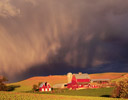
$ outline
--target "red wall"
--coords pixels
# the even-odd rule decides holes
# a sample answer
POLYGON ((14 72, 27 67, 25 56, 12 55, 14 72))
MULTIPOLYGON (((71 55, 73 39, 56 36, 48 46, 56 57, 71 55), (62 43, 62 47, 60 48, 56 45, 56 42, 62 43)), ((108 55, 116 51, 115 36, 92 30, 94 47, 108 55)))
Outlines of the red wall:
POLYGON ((77 82, 90 82, 90 79, 77 79, 77 82))
POLYGON ((73 75, 72 79, 72 83, 83 82, 90 82, 90 79, 76 79, 75 75, 73 75))
POLYGON ((77 81, 75 75, 73 75, 72 78, 72 83, 75 84, 76 84, 77 81))

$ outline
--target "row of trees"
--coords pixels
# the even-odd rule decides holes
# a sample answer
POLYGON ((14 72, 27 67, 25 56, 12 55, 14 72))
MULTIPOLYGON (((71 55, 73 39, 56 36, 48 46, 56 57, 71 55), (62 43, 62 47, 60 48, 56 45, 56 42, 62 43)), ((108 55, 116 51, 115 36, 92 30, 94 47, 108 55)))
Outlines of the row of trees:
POLYGON ((11 85, 7 86, 6 83, 8 80, 6 77, 0 76, 0 91, 12 91, 16 88, 20 87, 20 85, 11 85))

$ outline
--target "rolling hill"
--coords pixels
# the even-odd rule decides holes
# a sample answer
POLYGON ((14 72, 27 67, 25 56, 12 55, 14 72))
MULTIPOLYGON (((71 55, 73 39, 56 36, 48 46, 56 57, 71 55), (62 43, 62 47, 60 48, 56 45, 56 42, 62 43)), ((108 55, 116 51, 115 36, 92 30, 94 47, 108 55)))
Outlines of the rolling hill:
MULTIPOLYGON (((15 91, 28 91, 32 90, 32 86, 35 84, 39 85, 37 84, 40 82, 49 82, 51 85, 52 87, 54 84, 63 83, 67 83, 67 76, 65 75, 56 75, 52 76, 38 76, 29 78, 25 80, 14 83, 7 84, 10 85, 17 85, 21 86, 19 88, 15 88, 14 92, 15 91)), ((103 73, 89 74, 90 78, 93 79, 105 79, 118 80, 125 77, 128 77, 128 74, 126 73, 114 73, 110 72, 112 73, 103 73)))

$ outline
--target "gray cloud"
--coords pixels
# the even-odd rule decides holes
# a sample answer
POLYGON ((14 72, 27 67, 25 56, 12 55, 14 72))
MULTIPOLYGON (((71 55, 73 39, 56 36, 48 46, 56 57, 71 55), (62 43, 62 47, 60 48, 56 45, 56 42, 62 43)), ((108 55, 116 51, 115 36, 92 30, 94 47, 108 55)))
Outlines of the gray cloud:
POLYGON ((59 70, 67 68, 71 69, 72 68, 76 69, 81 68, 85 68, 83 69, 94 67, 105 64, 117 63, 122 62, 127 63, 128 59, 127 50, 128 50, 127 46, 128 42, 128 32, 127 28, 128 24, 128 6, 127 8, 128 0, 121 1, 123 0, 110 0, 112 1, 104 0, 100 0, 96 1, 92 0, 70 0, 66 1, 62 0, 12 0, 10 4, 6 0, 6 2, 0 1, 5 5, 7 5, 7 12, 10 12, 5 16, 10 15, 16 17, 8 18, 0 18, 0 63, 0 73, 8 76, 13 77, 19 73, 23 73, 29 71, 30 71, 30 75, 36 68, 36 65, 41 64, 43 65, 40 68, 41 71, 46 69, 47 65, 48 71, 52 69, 57 69, 59 70), (15 16, 17 11, 17 9, 20 9, 20 16, 15 16), (59 63, 66 64, 62 68, 59 63), (31 66, 35 66, 34 68, 31 66))
POLYGON ((0 16, 2 17, 15 16, 19 14, 20 12, 20 10, 18 9, 10 3, 10 0, 0 0, 0 16))

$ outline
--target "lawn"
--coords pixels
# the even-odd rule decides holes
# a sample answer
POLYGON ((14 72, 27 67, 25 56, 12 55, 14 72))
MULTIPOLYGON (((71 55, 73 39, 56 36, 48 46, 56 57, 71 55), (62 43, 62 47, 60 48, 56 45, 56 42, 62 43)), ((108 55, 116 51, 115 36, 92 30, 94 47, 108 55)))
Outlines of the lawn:
POLYGON ((9 92, 0 92, 0 100, 124 100, 126 99, 111 98, 100 97, 96 97, 82 96, 73 96, 59 95, 45 94, 37 94, 27 93, 23 93, 9 92))
POLYGON ((55 94, 63 95, 67 95, 78 96, 89 96, 102 97, 107 97, 111 96, 113 89, 114 88, 102 88, 98 89, 89 89, 75 90, 64 90, 61 92, 56 92, 55 94))

